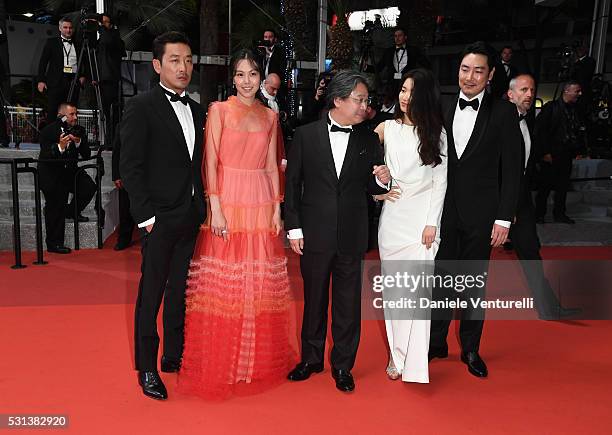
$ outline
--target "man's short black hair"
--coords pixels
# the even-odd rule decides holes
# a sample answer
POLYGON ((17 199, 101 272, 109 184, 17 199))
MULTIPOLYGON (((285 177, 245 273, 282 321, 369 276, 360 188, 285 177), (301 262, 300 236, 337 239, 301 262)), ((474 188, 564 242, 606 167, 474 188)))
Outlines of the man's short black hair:
POLYGON ((192 47, 188 38, 184 33, 175 31, 169 31, 157 36, 153 42, 153 58, 159 60, 161 63, 165 50, 166 44, 171 43, 182 43, 192 47))
POLYGON ((406 37, 407 35, 406 30, 402 27, 398 26, 396 26, 393 31, 394 34, 397 31, 401 31, 406 37))
POLYGON ((492 50, 490 46, 483 41, 477 41, 467 45, 464 49, 461 54, 461 61, 469 54, 477 54, 482 55, 487 57, 487 64, 490 72, 494 68, 495 64, 495 57, 492 50))
POLYGON ((278 36, 277 31, 272 28, 265 28, 263 32, 261 33, 264 34, 265 32, 269 32, 273 33, 275 39, 279 37, 278 36))

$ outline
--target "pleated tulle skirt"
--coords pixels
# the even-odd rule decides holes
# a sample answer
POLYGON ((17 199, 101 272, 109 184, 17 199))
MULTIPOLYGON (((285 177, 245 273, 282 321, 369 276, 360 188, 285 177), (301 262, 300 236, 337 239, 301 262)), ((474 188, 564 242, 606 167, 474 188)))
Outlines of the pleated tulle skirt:
POLYGON ((291 343, 290 336, 292 305, 287 269, 287 261, 281 239, 272 232, 271 225, 274 202, 268 201, 258 204, 222 205, 230 233, 229 242, 213 235, 208 226, 203 226, 199 235, 190 270, 186 295, 185 342, 181 372, 179 376, 179 391, 213 399, 222 399, 234 394, 248 394, 262 391, 285 380, 288 371, 296 361, 296 352, 291 343))

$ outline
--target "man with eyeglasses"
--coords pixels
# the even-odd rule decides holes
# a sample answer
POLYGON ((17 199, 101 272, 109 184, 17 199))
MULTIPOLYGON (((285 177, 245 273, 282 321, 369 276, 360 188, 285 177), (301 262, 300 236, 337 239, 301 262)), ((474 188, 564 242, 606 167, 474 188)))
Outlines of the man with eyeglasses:
POLYGON ((285 209, 285 225, 292 250, 300 256, 301 273, 304 283, 304 315, 301 335, 302 349, 301 361, 287 377, 293 381, 302 381, 323 370, 330 278, 332 282, 332 335, 334 343, 331 355, 332 375, 340 392, 352 392, 355 387, 351 371, 354 364, 360 336, 361 296, 361 261, 368 245, 368 219, 367 194, 387 193, 390 180, 389 169, 384 165, 382 151, 375 133, 352 127, 363 121, 369 99, 367 80, 363 75, 352 71, 341 71, 331 81, 327 89, 326 100, 329 113, 323 119, 298 128, 289 152, 286 176, 285 209))

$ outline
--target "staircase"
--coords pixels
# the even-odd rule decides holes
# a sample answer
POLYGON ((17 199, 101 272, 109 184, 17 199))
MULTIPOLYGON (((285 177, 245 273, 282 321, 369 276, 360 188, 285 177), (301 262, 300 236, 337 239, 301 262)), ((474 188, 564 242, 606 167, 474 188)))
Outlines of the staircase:
MULTIPOLYGON (((576 220, 576 224, 572 225, 553 223, 542 224, 538 225, 538 232, 542 245, 569 246, 612 246, 612 180, 601 180, 599 181, 578 182, 572 183, 572 191, 568 192, 566 204, 567 208, 567 215, 576 220)), ((574 161, 571 178, 584 178, 607 177, 612 176, 612 161, 600 159, 574 161)), ((547 222, 552 222, 552 192, 549 199, 547 222)))
MULTIPOLYGON (((32 174, 28 173, 18 174, 18 182, 20 209, 21 246, 24 251, 36 249, 34 182, 32 174)), ((2 164, 0 168, 0 250, 13 250, 13 220, 11 174, 10 165, 2 164)), ((111 151, 102 152, 106 174, 102 178, 102 206, 106 213, 105 223, 102 233, 104 241, 113 232, 119 221, 117 192, 111 179, 111 151)), ((96 215, 94 210, 95 196, 82 214, 90 218, 89 222, 79 224, 80 248, 97 248, 97 240, 96 215)), ((38 158, 37 150, 0 149, 0 158, 38 158)), ((65 245, 74 249, 74 225, 72 221, 66 221, 65 245)), ((95 170, 87 169, 88 174, 95 180, 95 170)), ((45 236, 44 217, 43 213, 43 248, 47 249, 44 243, 45 236)), ((44 196, 41 191, 41 204, 44 208, 44 196)))

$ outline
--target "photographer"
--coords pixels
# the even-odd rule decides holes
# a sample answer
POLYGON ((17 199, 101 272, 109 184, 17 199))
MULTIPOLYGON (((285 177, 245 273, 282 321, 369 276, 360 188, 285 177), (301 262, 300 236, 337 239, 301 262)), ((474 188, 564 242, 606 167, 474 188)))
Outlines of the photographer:
POLYGON ((308 102, 305 106, 303 121, 306 123, 318 120, 325 107, 325 96, 327 87, 333 77, 333 73, 327 72, 322 72, 319 76, 315 83, 316 87, 314 98, 308 102))
POLYGON ((555 190, 553 214, 554 222, 572 224, 576 222, 566 215, 566 198, 569 187, 573 159, 586 152, 586 137, 584 120, 578 108, 578 101, 582 94, 581 86, 578 82, 571 80, 563 84, 563 92, 560 98, 549 102, 544 105, 536 119, 535 130, 535 141, 539 158, 540 183, 536 199, 536 219, 538 223, 545 223, 545 217, 547 210, 548 197, 551 191, 555 190))
MULTIPOLYGON (((45 210, 46 241, 47 251, 62 254, 70 253, 70 249, 64 246, 65 218, 74 218, 74 194, 70 204, 66 205, 69 193, 74 193, 75 177, 78 169, 77 158, 91 158, 91 151, 87 143, 85 131, 81 126, 77 125, 77 107, 72 103, 61 103, 58 110, 61 117, 40 131, 40 149, 38 169, 40 180, 40 186, 45 198, 45 210)), ((77 192, 76 199, 79 211, 77 217, 80 223, 90 220, 80 214, 92 199, 96 191, 96 185, 89 175, 80 171, 77 180, 77 192)))
POLYGON ((96 50, 99 74, 92 83, 99 86, 101 92, 102 102, 102 109, 105 115, 108 137, 113 137, 116 125, 119 120, 119 87, 121 79, 121 60, 126 55, 124 42, 122 40, 118 31, 113 25, 109 15, 104 14, 100 18, 99 37, 96 50))

